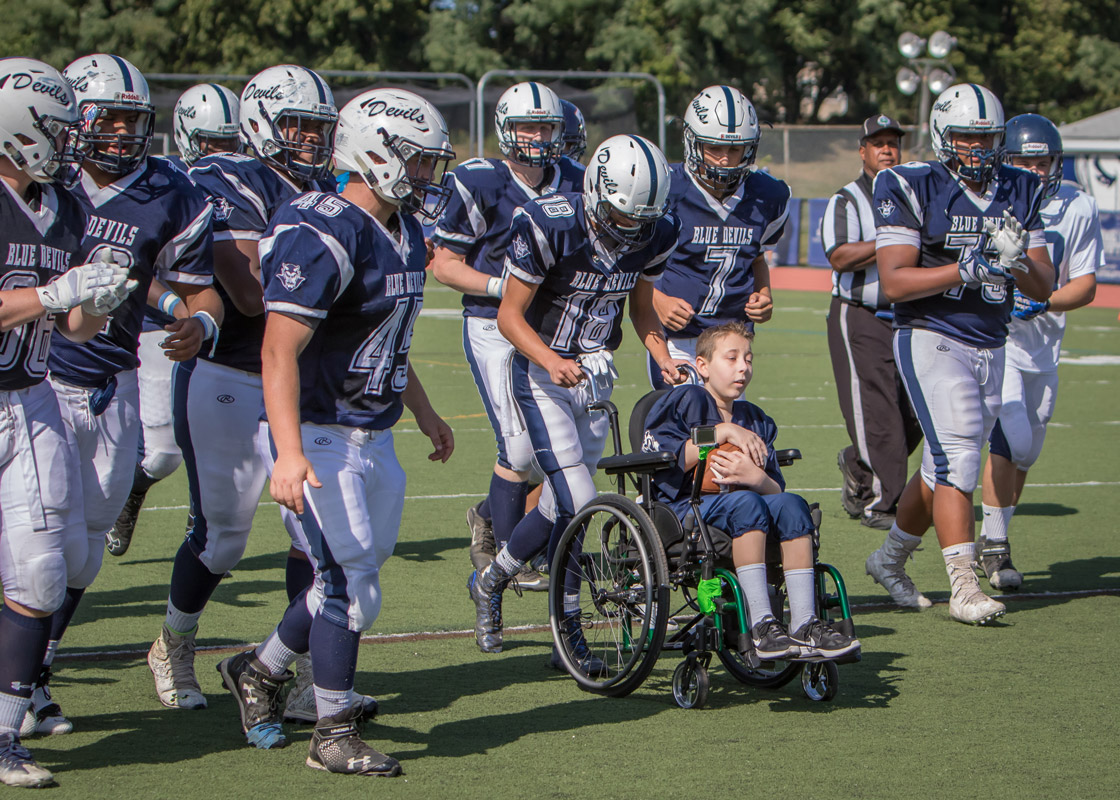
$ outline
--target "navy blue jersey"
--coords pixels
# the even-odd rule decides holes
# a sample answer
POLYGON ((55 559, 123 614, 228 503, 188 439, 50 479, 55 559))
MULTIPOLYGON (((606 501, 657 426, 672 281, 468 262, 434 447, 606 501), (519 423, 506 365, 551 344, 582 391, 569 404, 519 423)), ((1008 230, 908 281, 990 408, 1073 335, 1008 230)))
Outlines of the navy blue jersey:
MULTIPOLYGON (((224 153, 208 156, 198 160, 190 169, 190 176, 210 198, 214 206, 214 241, 246 240, 259 242, 273 215, 287 202, 304 191, 286 177, 256 158, 239 154, 224 153)), ((219 280, 216 285, 224 305, 224 320, 218 344, 212 356, 204 351, 200 356, 216 363, 253 373, 261 372, 260 353, 264 330, 264 316, 248 317, 238 311, 219 280)), ((332 178, 306 188, 322 191, 331 191, 336 187, 332 178)))
POLYGON ((207 286, 213 282, 212 206, 188 177, 161 158, 148 158, 137 170, 101 188, 83 171, 74 192, 88 216, 84 245, 93 261, 103 247, 112 250, 116 262, 129 264, 131 277, 140 284, 110 316, 107 326, 86 344, 76 344, 55 333, 50 359, 50 371, 72 385, 88 387, 102 386, 113 374, 138 367, 137 348, 152 278, 158 277, 161 281, 207 286))
MULTIPOLYGON (((936 267, 957 262, 979 244, 992 260, 998 257, 981 242, 984 219, 1002 220, 1003 210, 1008 209, 1030 234, 1029 248, 1045 246, 1043 226, 1039 213, 1041 198, 1039 177, 1030 172, 1006 166, 999 166, 982 197, 974 194, 940 162, 915 162, 880 171, 875 178, 873 198, 877 247, 902 244, 919 248, 919 267, 936 267)), ((1006 339, 1013 299, 1009 286, 984 284, 976 288, 957 286, 935 295, 895 304, 895 327, 928 328, 973 346, 986 348, 1001 347, 1006 339)))
POLYGON ((753 263, 766 246, 774 245, 781 237, 788 215, 790 189, 785 183, 762 172, 750 172, 733 194, 721 201, 709 194, 683 164, 673 164, 668 209, 682 224, 678 245, 656 286, 662 293, 685 300, 695 311, 695 315, 681 331, 665 331, 670 338, 694 338, 709 327, 732 321, 742 321, 754 330, 745 312, 746 301, 756 289, 753 263))
POLYGON ((596 237, 589 235, 582 193, 570 192, 533 200, 519 210, 513 220, 511 245, 506 262, 510 274, 539 287, 525 314, 528 323, 551 349, 568 358, 602 349, 615 350, 621 342, 621 313, 627 296, 640 279, 654 281, 663 272, 665 262, 676 245, 679 227, 674 217, 666 216, 657 221, 652 240, 644 248, 618 256, 605 249, 596 237))
MULTIPOLYGON (((656 472, 653 477, 655 498, 669 504, 682 517, 688 507, 693 485, 693 470, 685 471, 683 467, 686 442, 690 442, 692 427, 715 425, 724 422, 714 399, 703 386, 687 385, 671 388, 655 401, 645 420, 645 431, 642 448, 643 452, 669 451, 678 455, 674 466, 656 472)), ((769 451, 765 472, 785 491, 785 482, 779 467, 774 449, 778 429, 774 421, 757 406, 745 400, 738 400, 733 405, 731 422, 756 434, 764 441, 769 451)))
POLYGON ((335 194, 311 192, 299 196, 277 211, 260 244, 266 311, 310 318, 316 325, 313 336, 299 358, 301 422, 335 424, 379 430, 391 427, 401 417, 413 326, 421 309, 426 271, 426 248, 420 223, 411 215, 399 214, 400 240, 364 210, 335 194))
MULTIPOLYGON (((514 175, 505 161, 497 159, 472 159, 461 164, 450 173, 447 184, 454 190, 433 234, 435 243, 465 257, 466 263, 475 270, 491 276, 502 276, 510 237, 510 225, 516 209, 533 199, 561 192, 582 190, 584 167, 569 159, 561 159, 550 171, 548 181, 538 191, 527 185, 514 175)), ((500 299, 487 296, 463 295, 464 315, 496 319, 500 299)))
MULTIPOLYGON (((52 185, 33 186, 31 190, 40 192, 37 204, 33 209, 4 181, 0 181, 0 244, 5 260, 0 270, 0 290, 7 291, 22 288, 43 286, 72 267, 85 262, 82 242, 86 226, 86 216, 78 200, 65 190, 52 185)), ((0 391, 18 390, 39 384, 48 372, 48 351, 52 343, 53 318, 45 316, 0 334, 0 391)))

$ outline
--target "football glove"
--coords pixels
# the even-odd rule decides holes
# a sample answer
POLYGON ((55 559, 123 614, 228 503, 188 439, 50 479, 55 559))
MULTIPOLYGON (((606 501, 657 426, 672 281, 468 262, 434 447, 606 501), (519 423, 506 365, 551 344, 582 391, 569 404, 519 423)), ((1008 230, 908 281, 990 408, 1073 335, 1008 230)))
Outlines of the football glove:
POLYGON ((139 285, 136 281, 128 279, 128 269, 113 262, 111 251, 104 249, 99 260, 72 268, 46 285, 37 289, 41 303, 48 313, 62 313, 80 305, 89 313, 102 315, 117 307, 129 293, 139 285))
POLYGON ((961 280, 968 288, 976 288, 984 283, 995 284, 1006 284, 1011 277, 1008 271, 1000 265, 998 261, 994 264, 989 262, 984 256, 979 247, 975 247, 962 257, 958 263, 958 268, 961 280))
POLYGON ((1005 270, 1015 269, 1024 272, 1028 272, 1028 267, 1020 261, 1029 241, 1029 233, 1023 230, 1021 223, 1008 210, 1004 210, 1002 227, 993 219, 986 219, 984 223, 984 229, 988 236, 991 244, 997 253, 1000 266, 1005 270))
POLYGON ((1013 317, 1023 320, 1028 320, 1033 319, 1048 311, 1050 307, 1050 301, 1038 302, 1024 295, 1017 289, 1014 292, 1014 304, 1012 312, 1013 317))
POLYGON ((581 355, 578 359, 581 368, 587 376, 593 399, 597 400, 608 395, 613 384, 613 379, 617 379, 619 375, 613 363, 613 354, 608 350, 600 350, 594 352, 581 355))

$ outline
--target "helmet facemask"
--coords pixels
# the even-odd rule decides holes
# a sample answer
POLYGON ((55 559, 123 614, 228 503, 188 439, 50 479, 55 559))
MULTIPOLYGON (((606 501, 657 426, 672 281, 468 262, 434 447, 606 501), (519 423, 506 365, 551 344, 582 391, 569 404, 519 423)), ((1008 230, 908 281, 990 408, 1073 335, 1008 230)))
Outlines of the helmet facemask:
MULTIPOLYGON (((38 114, 34 107, 29 107, 34 127, 42 135, 46 147, 50 148, 51 155, 39 162, 37 166, 31 167, 21 153, 13 148, 6 153, 33 181, 40 183, 56 183, 68 187, 74 184, 78 176, 77 168, 83 159, 76 148, 78 123, 38 114)), ((35 144, 27 137, 20 137, 22 144, 35 144)))
POLYGON ((542 168, 547 167, 555 163, 563 153, 562 133, 563 129, 563 119, 551 117, 508 117, 503 121, 501 150, 512 160, 529 167, 542 168), (552 124, 553 131, 550 139, 532 140, 526 141, 518 134, 517 127, 521 123, 542 124, 552 124))
POLYGON ((139 102, 120 102, 88 101, 81 104, 80 117, 77 128, 76 143, 82 160, 94 165, 104 172, 115 175, 124 175, 136 170, 148 155, 154 130, 154 109, 151 104, 139 102), (133 129, 131 133, 105 131, 108 116, 117 112, 129 115, 136 114, 136 123, 124 123, 133 129))
POLYGON ((719 191, 730 193, 736 189, 750 170, 755 160, 759 142, 759 138, 743 141, 722 141, 698 137, 687 124, 684 131, 684 139, 687 168, 700 180, 719 191), (705 157, 705 146, 737 146, 744 146, 744 152, 738 164, 723 167, 710 164, 705 157))
POLYGON ((294 178, 303 182, 325 178, 330 172, 333 155, 334 130, 337 124, 337 113, 317 114, 303 111, 285 110, 271 118, 262 102, 258 101, 260 116, 271 126, 271 135, 265 142, 260 157, 269 161, 294 178), (321 142, 317 144, 302 141, 314 130, 321 142))
MULTIPOLYGON (((391 201, 397 203, 404 212, 417 215, 425 222, 432 223, 439 218, 451 197, 452 189, 445 184, 446 171, 453 154, 447 150, 438 150, 425 147, 400 136, 393 137, 382 127, 377 132, 383 136, 385 147, 399 164, 401 173, 393 188, 391 201), (427 170, 424 166, 425 161, 431 162, 431 169, 427 170)), ((380 193, 384 194, 376 182, 371 183, 369 174, 363 176, 367 183, 380 193)))

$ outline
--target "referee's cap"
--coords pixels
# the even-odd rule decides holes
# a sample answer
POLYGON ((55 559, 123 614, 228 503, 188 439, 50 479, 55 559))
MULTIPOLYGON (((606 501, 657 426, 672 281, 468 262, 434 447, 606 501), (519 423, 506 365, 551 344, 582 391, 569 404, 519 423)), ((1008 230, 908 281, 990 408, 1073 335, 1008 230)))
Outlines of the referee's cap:
POLYGON ((886 115, 881 114, 869 117, 864 121, 860 138, 861 145, 867 138, 885 130, 893 131, 901 137, 906 133, 900 123, 896 120, 886 115))

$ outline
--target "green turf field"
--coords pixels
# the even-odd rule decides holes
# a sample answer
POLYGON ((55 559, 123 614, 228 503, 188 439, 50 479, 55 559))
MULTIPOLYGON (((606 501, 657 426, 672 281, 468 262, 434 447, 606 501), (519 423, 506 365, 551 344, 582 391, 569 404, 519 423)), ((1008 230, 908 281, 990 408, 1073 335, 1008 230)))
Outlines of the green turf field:
MULTIPOLYGON (((107 560, 64 642, 52 687, 75 726, 74 735, 27 742, 62 785, 51 796, 133 798, 299 797, 323 790, 330 796, 616 798, 722 794, 765 797, 930 798, 950 796, 1112 798, 1120 794, 1120 770, 1116 765, 1120 595, 1119 491, 1120 483, 1120 330, 1114 310, 1081 310, 1070 317, 1056 418, 1012 529, 1016 563, 1033 598, 1014 601, 1003 625, 975 630, 948 620, 943 562, 933 540, 909 567, 917 585, 939 604, 922 614, 882 611, 885 594, 863 574, 863 561, 883 536, 848 519, 839 506, 836 452, 846 441, 831 375, 824 332, 825 294, 778 292, 774 320, 761 328, 755 346, 755 377, 747 395, 774 416, 780 427, 779 447, 799 447, 806 458, 785 472, 791 489, 823 505, 822 558, 840 567, 854 602, 869 607, 855 619, 865 655, 861 664, 842 666, 840 694, 832 703, 810 703, 796 683, 774 693, 742 687, 716 666, 708 708, 689 712, 674 706, 668 684, 678 656, 666 654, 644 687, 625 700, 593 697, 547 666, 550 637, 538 629, 508 636, 505 654, 483 657, 469 637, 407 635, 470 630, 474 614, 465 589, 468 567, 464 511, 484 493, 493 461, 493 438, 463 359, 455 294, 432 285, 413 345, 413 362, 435 404, 456 429, 457 452, 446 466, 427 462, 427 444, 406 419, 398 428, 397 450, 410 478, 400 543, 382 575, 383 611, 370 634, 406 634, 362 646, 357 686, 381 699, 383 713, 366 738, 403 761, 406 777, 386 782, 326 775, 303 766, 309 728, 291 730, 294 746, 275 752, 252 751, 243 744, 234 701, 223 691, 214 666, 224 653, 200 652, 197 669, 211 708, 196 713, 161 709, 143 655, 162 623, 172 558, 183 534, 187 485, 181 471, 152 490, 127 557, 107 560)), ((199 645, 231 648, 265 637, 285 607, 282 553, 288 546, 275 505, 262 503, 246 559, 218 589, 201 625, 199 645)), ((630 334, 617 360, 622 375, 614 398, 626 410, 646 389, 644 366, 630 334)), ((546 622, 544 595, 508 596, 507 627, 546 622)))

